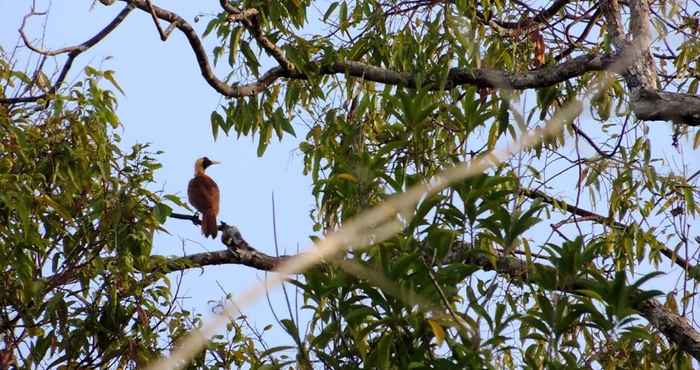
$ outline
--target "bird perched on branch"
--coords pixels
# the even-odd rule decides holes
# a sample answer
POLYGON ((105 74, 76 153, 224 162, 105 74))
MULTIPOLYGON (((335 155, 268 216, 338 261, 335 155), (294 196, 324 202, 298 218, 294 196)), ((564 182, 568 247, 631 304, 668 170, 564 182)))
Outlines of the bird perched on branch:
POLYGON ((205 170, 211 165, 221 163, 216 161, 213 161, 206 157, 203 157, 196 160, 194 178, 191 179, 188 186, 188 197, 189 201, 198 211, 202 213, 202 222, 201 226, 202 232, 206 237, 216 238, 218 228, 216 219, 219 211, 219 190, 217 184, 209 176, 205 174, 205 170))

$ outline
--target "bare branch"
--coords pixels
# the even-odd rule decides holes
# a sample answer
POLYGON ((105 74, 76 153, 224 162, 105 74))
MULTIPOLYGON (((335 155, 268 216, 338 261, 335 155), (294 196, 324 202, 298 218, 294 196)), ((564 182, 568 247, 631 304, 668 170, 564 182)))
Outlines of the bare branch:
POLYGON ((153 21, 159 33, 161 41, 166 41, 174 29, 177 23, 171 23, 165 31, 161 27, 158 19, 155 14, 151 0, 146 0, 153 21))
POLYGON ((20 29, 20 33, 27 47, 40 54, 48 56, 53 56, 68 52, 68 56, 57 79, 45 94, 35 96, 0 99, 0 104, 11 104, 33 102, 53 95, 59 89, 66 77, 76 57, 92 47, 109 35, 112 31, 118 27, 134 7, 128 3, 123 10, 104 28, 91 38, 81 44, 52 51, 43 50, 35 47, 30 43, 23 30, 26 20, 31 14, 25 18, 20 29))
POLYGON ((570 3, 570 0, 557 0, 548 8, 544 9, 532 17, 528 17, 520 20, 516 22, 502 21, 497 20, 493 21, 501 27, 511 29, 521 29, 529 27, 533 25, 547 22, 547 20, 555 15, 569 3, 570 3))
MULTIPOLYGON (((557 198, 551 196, 539 190, 525 189, 519 189, 519 193, 532 199, 538 199, 546 203, 565 210, 569 213, 579 216, 587 220, 591 221, 620 230, 627 230, 630 226, 599 214, 579 207, 557 198)), ((686 259, 678 255, 675 251, 670 248, 664 246, 658 251, 678 266, 684 270, 690 272, 689 276, 695 278, 697 274, 691 272, 699 271, 698 266, 692 264, 686 259)))
MULTIPOLYGON (((260 252, 249 246, 245 242, 234 248, 239 248, 237 253, 228 243, 229 250, 201 253, 182 257, 166 259, 163 263, 159 263, 158 272, 171 272, 214 265, 233 264, 241 264, 266 271, 271 271, 284 260, 294 256, 282 256, 278 257, 270 256, 260 252)), ((638 302, 633 302, 633 307, 653 326, 665 335, 669 342, 673 343, 696 359, 700 359, 700 334, 690 324, 687 319, 671 311, 654 298, 638 302)), ((556 276, 555 272, 552 267, 540 264, 529 263, 514 257, 502 256, 490 256, 462 245, 462 248, 453 248, 454 253, 447 256, 443 263, 462 263, 478 266, 485 271, 494 271, 515 281, 528 282, 534 282, 533 277, 544 271, 549 271, 556 276)), ((577 290, 590 288, 592 281, 584 279, 579 279, 571 283, 558 286, 556 290, 577 294, 577 290)), ((645 293, 641 290, 635 290, 635 296, 645 293)), ((237 230, 229 231, 229 235, 237 233, 237 230)), ((226 239, 226 230, 222 239, 226 239)))

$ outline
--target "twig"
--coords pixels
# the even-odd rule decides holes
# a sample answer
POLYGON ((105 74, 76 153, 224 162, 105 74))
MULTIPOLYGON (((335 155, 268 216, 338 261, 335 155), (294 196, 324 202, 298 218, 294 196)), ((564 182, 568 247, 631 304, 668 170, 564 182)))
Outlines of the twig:
POLYGON ((570 124, 575 132, 586 140, 594 149, 601 156, 606 158, 610 158, 614 156, 619 149, 621 144, 622 139, 624 136, 626 127, 630 116, 628 115, 625 120, 623 124, 622 128, 618 137, 618 141, 613 149, 610 153, 605 152, 582 130, 574 123, 570 124))
POLYGON ((46 93, 35 96, 23 97, 0 99, 0 103, 5 104, 11 104, 32 102, 49 97, 55 93, 64 81, 76 57, 92 47, 102 40, 121 24, 128 14, 134 9, 134 5, 129 2, 125 7, 108 25, 91 38, 81 44, 52 51, 43 50, 32 45, 26 37, 23 30, 27 16, 25 18, 20 29, 20 33, 26 46, 37 53, 48 56, 54 56, 68 52, 68 56, 55 83, 50 87, 46 93))
POLYGON ((166 41, 176 26, 176 22, 172 22, 164 32, 161 27, 158 19, 155 13, 151 0, 145 0, 149 8, 149 13, 151 14, 153 22, 154 22, 159 34, 162 41, 166 41))
MULTIPOLYGON (((568 212, 588 220, 623 231, 628 229, 630 226, 599 214, 570 204, 564 201, 555 198, 537 190, 525 189, 519 189, 519 193, 533 199, 539 199, 548 204, 558 207, 562 207, 568 212)), ((679 255, 669 247, 663 246, 659 250, 660 253, 670 259, 673 263, 687 271, 696 270, 697 266, 692 264, 686 259, 679 255)), ((562 236, 553 224, 552 229, 562 236)))

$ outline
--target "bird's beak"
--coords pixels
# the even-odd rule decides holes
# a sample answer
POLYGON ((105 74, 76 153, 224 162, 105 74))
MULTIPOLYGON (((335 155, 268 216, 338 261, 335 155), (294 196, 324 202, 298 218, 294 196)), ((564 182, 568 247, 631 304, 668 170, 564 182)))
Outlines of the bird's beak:
POLYGON ((212 160, 210 164, 212 165, 216 164, 220 164, 223 162, 218 161, 214 161, 212 160))

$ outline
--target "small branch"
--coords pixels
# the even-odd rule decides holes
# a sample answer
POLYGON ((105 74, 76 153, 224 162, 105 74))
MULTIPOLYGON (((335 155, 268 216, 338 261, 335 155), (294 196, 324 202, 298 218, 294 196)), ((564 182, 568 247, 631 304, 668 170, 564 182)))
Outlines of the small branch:
MULTIPOLYGON (((237 263, 265 271, 272 271, 278 265, 289 257, 284 255, 280 256, 271 256, 261 252, 250 246, 244 238, 236 226, 226 224, 225 222, 221 222, 217 229, 223 232, 221 239, 222 243, 228 247, 228 253, 221 251, 216 252, 216 255, 207 257, 205 253, 194 259, 187 257, 192 263, 199 264, 206 262, 233 260, 237 263), (215 258, 212 260, 203 260, 207 258, 215 258)), ((191 221, 195 225, 201 225, 201 219, 196 215, 192 215, 176 213, 171 213, 169 217, 178 219, 191 221)), ((174 260, 175 265, 169 263, 168 266, 175 266, 180 262, 188 262, 182 259, 174 260)), ((167 272, 172 271, 169 267, 160 271, 167 272)))
POLYGON ((127 4, 123 10, 104 28, 91 38, 81 44, 52 51, 44 50, 33 46, 29 41, 24 32, 25 21, 32 13, 25 18, 19 31, 26 46, 37 53, 47 56, 54 56, 68 52, 68 56, 55 83, 51 86, 45 94, 35 96, 23 97, 0 99, 0 104, 11 104, 33 102, 50 96, 56 93, 64 81, 76 57, 85 51, 91 48, 102 40, 121 24, 126 17, 135 7, 131 4, 127 4))
POLYGON ((296 75, 299 73, 297 69, 286 57, 283 50, 278 47, 263 34, 259 21, 259 12, 254 8, 242 10, 236 8, 229 3, 228 0, 220 0, 220 5, 229 15, 228 19, 233 22, 240 22, 251 34, 258 44, 265 52, 276 60, 282 69, 291 75, 296 75))
POLYGON ((250 250, 241 251, 235 252, 229 249, 210 252, 204 252, 180 257, 166 258, 161 264, 154 264, 154 269, 147 272, 154 272, 167 273, 185 270, 195 268, 200 268, 213 265, 221 265, 228 264, 243 265, 264 271, 272 271, 278 265, 290 256, 283 256, 277 257, 268 255, 251 248, 250 250))
MULTIPOLYGON (((615 221, 610 218, 599 214, 576 206, 555 198, 541 191, 528 189, 519 189, 519 193, 532 199, 538 199, 555 207, 562 207, 569 213, 579 216, 584 220, 592 221, 602 225, 608 226, 620 230, 626 230, 631 226, 615 221)), ((664 246, 659 249, 660 253, 669 259, 678 266, 688 272, 695 271, 699 271, 698 266, 692 264, 686 259, 678 255, 675 251, 670 248, 664 246)), ((558 232, 558 225, 552 225, 553 230, 558 232)), ((696 276, 694 273, 690 276, 696 276)))
POLYGON ((577 46, 587 38, 602 13, 601 7, 598 7, 588 23, 582 32, 577 39, 558 55, 554 57, 554 61, 559 61, 570 55, 576 48, 577 46))
POLYGON ((534 16, 525 18, 520 20, 516 22, 500 21, 496 20, 494 22, 503 28, 512 29, 522 29, 527 28, 533 25, 547 22, 548 19, 552 17, 569 3, 570 3, 570 0, 556 0, 550 7, 541 11, 534 16))
POLYGON ((161 27, 157 17, 155 14, 151 0, 145 0, 149 8, 149 12, 156 27, 160 35, 161 41, 166 41, 174 29, 177 23, 171 23, 165 31, 161 27))
POLYGON ((627 116, 624 122, 619 135, 618 140, 615 146, 612 151, 608 153, 604 151, 582 130, 574 123, 570 124, 576 133, 584 138, 594 149, 598 154, 605 158, 610 158, 616 154, 620 147, 621 142, 624 136, 626 127, 630 116, 627 116))

